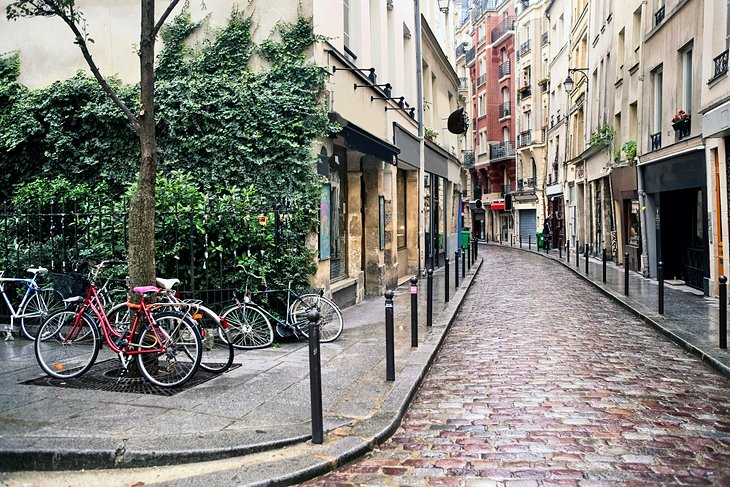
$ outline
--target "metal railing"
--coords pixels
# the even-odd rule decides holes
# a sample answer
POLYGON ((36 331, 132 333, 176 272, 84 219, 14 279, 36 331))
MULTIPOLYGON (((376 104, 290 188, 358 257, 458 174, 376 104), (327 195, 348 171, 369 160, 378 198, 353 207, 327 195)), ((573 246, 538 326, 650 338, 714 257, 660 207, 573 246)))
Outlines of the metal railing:
POLYGON ((455 53, 455 57, 458 58, 461 56, 466 54, 466 42, 462 42, 459 46, 457 46, 455 53))
POLYGON ((475 47, 473 47, 466 51, 466 58, 465 60, 467 65, 471 64, 475 59, 476 51, 475 47))
POLYGON ((658 9, 654 15, 655 21, 655 26, 659 25, 664 19, 665 17, 665 8, 663 5, 662 7, 658 9))
POLYGON ((673 125, 675 132, 676 141, 679 141, 690 136, 691 130, 691 120, 685 120, 687 121, 680 122, 673 125))
POLYGON ((459 80, 460 80, 459 91, 468 91, 469 87, 469 78, 467 77, 460 77, 459 80))
POLYGON ((486 83, 486 73, 478 77, 477 82, 477 86, 479 86, 485 83, 486 83))
POLYGON ((519 53, 520 57, 523 57, 531 51, 531 42, 528 38, 528 40, 521 44, 519 48, 519 53))
POLYGON ((507 117, 511 115, 511 103, 510 101, 506 101, 499 105, 498 109, 499 113, 499 118, 501 119, 507 117))
POLYGON ((514 31, 515 18, 512 16, 508 16, 499 24, 491 31, 491 42, 494 43, 505 34, 510 31, 514 31))
POLYGON ((650 146, 652 151, 660 149, 662 141, 661 140, 661 132, 659 132, 654 134, 650 134, 650 146))
POLYGON ((541 46, 547 45, 549 41, 548 32, 544 32, 541 37, 541 46))
POLYGON ((499 159, 507 157, 511 157, 515 155, 515 149, 514 144, 510 141, 494 144, 490 144, 490 148, 489 152, 491 160, 499 159))
POLYGON ((532 140, 532 135, 531 130, 525 130, 527 131, 523 131, 518 135, 517 140, 517 146, 519 147, 523 147, 531 144, 532 140))
POLYGON ((510 64, 509 59, 499 65, 498 70, 498 78, 502 78, 510 74, 510 64))
POLYGON ((517 99, 518 102, 523 99, 530 97, 532 93, 531 92, 531 88, 529 85, 524 87, 519 91, 518 90, 517 99))
POLYGON ((464 150, 462 151, 463 159, 463 164, 464 168, 469 169, 471 169, 475 167, 475 158, 474 151, 472 150, 464 150))
POLYGON ((713 74, 708 82, 711 82, 728 72, 728 50, 725 51, 713 59, 714 67, 713 74))

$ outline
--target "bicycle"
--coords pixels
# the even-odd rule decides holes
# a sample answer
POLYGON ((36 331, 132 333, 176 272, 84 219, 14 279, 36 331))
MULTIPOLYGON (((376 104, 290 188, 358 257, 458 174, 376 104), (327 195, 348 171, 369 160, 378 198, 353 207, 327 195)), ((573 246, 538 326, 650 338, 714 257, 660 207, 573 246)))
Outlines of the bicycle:
POLYGON ((119 379, 126 374, 131 360, 135 359, 140 372, 147 381, 160 387, 174 387, 182 385, 192 377, 199 367, 202 354, 202 342, 195 323, 188 317, 174 311, 164 311, 152 314, 148 305, 148 299, 160 291, 156 286, 136 286, 133 291, 143 296, 138 305, 129 303, 130 308, 136 311, 130 327, 117 331, 110 324, 106 313, 100 302, 94 282, 100 269, 112 265, 116 261, 107 261, 94 266, 91 280, 77 274, 65 274, 64 301, 81 304, 78 310, 61 310, 48 317, 40 329, 35 344, 35 356, 42 370, 51 377, 62 379, 80 377, 92 367, 102 346, 102 337, 110 350, 118 356, 121 365, 119 379))
MULTIPOLYGON (((221 320, 226 320, 234 347, 241 349, 255 349, 270 346, 274 340, 274 329, 271 322, 276 323, 276 333, 282 338, 291 336, 308 338, 308 311, 315 307, 319 308, 321 317, 318 323, 321 343, 331 342, 339 338, 343 330, 342 314, 338 306, 332 301, 322 296, 322 292, 297 294, 291 287, 298 276, 296 273, 287 285, 286 313, 284 317, 277 316, 252 300, 252 294, 248 287, 249 278, 263 279, 239 264, 239 267, 247 275, 243 299, 235 298, 235 303, 221 312, 221 320)), ((263 293, 280 292, 267 289, 263 293)))
MULTIPOLYGON (((174 287, 181 282, 177 279, 168 279, 156 278, 157 283, 160 288, 159 296, 162 300, 150 306, 154 310, 171 308, 180 310, 196 323, 202 342, 202 356, 200 368, 213 373, 223 373, 231 367, 234 357, 234 347, 228 334, 227 323, 223 320, 212 310, 202 305, 200 300, 180 300, 175 294, 174 287)), ((107 314, 111 326, 118 330, 131 322, 129 309, 124 302, 113 307, 107 314)))
POLYGON ((2 325, 0 332, 7 332, 5 340, 13 340, 13 332, 16 319, 20 319, 20 330, 24 336, 30 340, 34 340, 45 317, 51 312, 58 310, 63 305, 52 288, 48 287, 41 288, 38 284, 39 277, 48 273, 48 269, 41 267, 26 269, 30 273, 34 275, 30 278, 14 278, 4 277, 4 271, 0 271, 0 291, 10 313, 10 325, 2 325), (24 295, 17 307, 17 312, 6 292, 6 283, 24 283, 27 287, 24 295))

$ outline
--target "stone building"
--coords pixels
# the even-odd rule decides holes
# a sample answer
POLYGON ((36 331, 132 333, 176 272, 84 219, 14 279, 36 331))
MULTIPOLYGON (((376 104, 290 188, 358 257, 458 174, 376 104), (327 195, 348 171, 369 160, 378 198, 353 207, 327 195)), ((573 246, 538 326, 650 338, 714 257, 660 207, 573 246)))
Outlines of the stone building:
MULTIPOLYGON (((312 284, 324 288, 341 306, 361 301, 365 295, 379 295, 426 268, 425 256, 434 248, 443 253, 456 249, 463 175, 458 137, 445 129, 445 121, 458 105, 459 80, 454 70, 452 12, 443 12, 435 1, 418 2, 347 0, 289 0, 278 2, 251 0, 240 8, 254 17, 254 42, 267 38, 278 21, 294 21, 298 15, 312 18, 316 33, 329 39, 312 47, 309 60, 329 70, 326 101, 331 117, 344 127, 336 137, 319 140, 312 148, 320 161, 316 169, 327 181, 322 188, 320 233, 311 239, 317 255, 318 269, 312 284), (423 124, 438 135, 423 144, 418 122, 423 105, 423 124)), ((19 51, 23 65, 22 82, 31 87, 43 86, 87 68, 68 28, 57 18, 22 19, 11 23, 0 19, 0 52, 19 51)), ((92 54, 105 75, 116 75, 126 82, 138 81, 138 60, 132 48, 138 42, 139 2, 124 0, 116 2, 84 2, 84 14, 95 41, 92 54)), ((189 5, 194 21, 205 18, 209 26, 223 25, 235 3, 228 0, 215 0, 189 5)))

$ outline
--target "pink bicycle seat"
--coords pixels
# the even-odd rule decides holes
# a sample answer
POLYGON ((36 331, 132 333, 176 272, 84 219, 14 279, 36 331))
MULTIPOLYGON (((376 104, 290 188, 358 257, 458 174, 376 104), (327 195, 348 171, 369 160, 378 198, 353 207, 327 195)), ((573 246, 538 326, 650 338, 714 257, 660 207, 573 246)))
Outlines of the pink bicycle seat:
POLYGON ((155 286, 140 286, 133 288, 134 293, 144 294, 150 292, 157 292, 160 290, 155 286))

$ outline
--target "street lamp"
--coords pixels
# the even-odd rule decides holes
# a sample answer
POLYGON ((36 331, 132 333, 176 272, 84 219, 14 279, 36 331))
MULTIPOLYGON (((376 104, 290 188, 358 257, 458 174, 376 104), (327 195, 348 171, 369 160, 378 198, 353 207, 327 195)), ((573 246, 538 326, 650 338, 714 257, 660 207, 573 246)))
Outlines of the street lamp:
POLYGON ((563 84, 565 89, 566 93, 570 94, 573 90, 575 83, 571 77, 569 73, 577 72, 583 75, 586 79, 586 88, 588 84, 588 77, 586 73, 588 70, 588 68, 568 68, 568 75, 563 84))
POLYGON ((449 9, 449 0, 438 0, 438 2, 439 8, 442 13, 448 13, 449 9))

